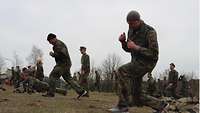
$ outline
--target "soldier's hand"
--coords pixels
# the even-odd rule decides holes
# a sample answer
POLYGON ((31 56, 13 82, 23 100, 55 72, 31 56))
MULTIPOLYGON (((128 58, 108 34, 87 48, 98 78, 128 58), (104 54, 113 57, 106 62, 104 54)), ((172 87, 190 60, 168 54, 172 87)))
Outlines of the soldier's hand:
POLYGON ((126 40, 126 36, 124 32, 119 36, 119 41, 121 42, 125 42, 126 40))
POLYGON ((50 53, 49 51, 49 55, 53 57, 54 55, 55 54, 51 51, 50 53))
POLYGON ((128 40, 127 45, 127 46, 129 49, 138 50, 140 49, 140 45, 139 47, 137 44, 136 45, 134 41, 130 40, 128 40))

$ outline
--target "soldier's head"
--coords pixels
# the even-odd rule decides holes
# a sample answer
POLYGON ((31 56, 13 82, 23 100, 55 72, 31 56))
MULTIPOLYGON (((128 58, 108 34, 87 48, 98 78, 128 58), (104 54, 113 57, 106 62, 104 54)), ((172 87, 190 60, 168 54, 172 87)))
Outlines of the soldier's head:
POLYGON ((174 63, 170 63, 170 70, 173 70, 175 68, 175 64, 174 63))
POLYGON ((25 66, 22 70, 23 72, 27 71, 27 68, 25 66))
POLYGON ((48 42, 53 45, 55 45, 57 41, 57 38, 55 34, 51 33, 49 33, 47 37, 48 42))
POLYGON ((39 59, 37 59, 37 64, 43 64, 42 59, 37 58, 39 59))
POLYGON ((86 52, 86 47, 82 46, 81 45, 80 50, 81 54, 85 54, 86 52))
POLYGON ((20 69, 20 66, 16 66, 16 69, 20 69))
POLYGON ((134 30, 139 28, 141 24, 140 15, 138 12, 133 10, 132 12, 131 10, 128 14, 126 20, 127 18, 127 23, 129 24, 129 28, 135 29, 134 30))
POLYGON ((29 70, 31 67, 31 65, 29 65, 28 68, 29 70))

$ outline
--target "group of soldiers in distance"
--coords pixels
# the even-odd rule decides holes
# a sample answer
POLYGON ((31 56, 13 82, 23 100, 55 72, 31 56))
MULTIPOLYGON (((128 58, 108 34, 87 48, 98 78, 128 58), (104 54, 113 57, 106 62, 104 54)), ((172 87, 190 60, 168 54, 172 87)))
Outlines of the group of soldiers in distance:
MULTIPOLYGON (((119 98, 117 105, 107 111, 114 113, 129 113, 129 107, 135 106, 140 107, 144 105, 149 106, 157 111, 155 113, 163 113, 169 105, 169 103, 158 98, 154 94, 155 89, 154 82, 152 78, 151 73, 157 63, 159 54, 158 44, 156 31, 152 26, 148 25, 140 18, 140 14, 136 11, 130 11, 128 14, 126 19, 129 27, 127 38, 125 32, 120 35, 118 39, 121 45, 123 50, 131 54, 131 61, 128 63, 121 66, 117 70, 113 72, 116 76, 117 92, 119 98), (148 84, 146 92, 142 86, 143 78, 148 72, 149 79, 148 84), (131 100, 129 97, 131 93, 131 100)), ((43 71, 42 62, 37 62, 36 69, 33 67, 26 68, 25 66, 21 72, 18 66, 15 71, 13 71, 14 78, 12 80, 16 89, 20 86, 20 82, 24 88, 24 93, 26 90, 29 94, 35 91, 43 91, 47 93, 41 96, 47 97, 54 97, 56 92, 65 95, 67 90, 56 87, 56 82, 62 77, 66 82, 77 94, 77 99, 80 99, 82 97, 89 97, 88 79, 90 72, 90 60, 89 56, 86 52, 86 47, 82 46, 80 47, 80 51, 82 55, 81 60, 81 65, 80 78, 77 82, 71 75, 71 71, 70 71, 72 63, 70 57, 67 46, 66 47, 65 43, 58 39, 56 35, 52 33, 48 33, 47 40, 53 47, 53 51, 49 52, 50 57, 54 58, 56 63, 49 76, 49 81, 45 82, 42 80, 44 76, 43 71)), ((176 91, 178 80, 178 73, 175 69, 175 64, 171 63, 170 66, 170 70, 168 80, 165 85, 166 78, 158 88, 160 96, 168 96, 172 97, 176 99, 180 97, 177 95, 176 91)), ((96 81, 95 85, 100 92, 100 76, 96 70, 96 81)), ((185 80, 184 76, 180 77, 183 81, 185 80)), ((158 84, 161 84, 160 80, 158 80, 158 84)), ((185 96, 184 91, 181 95, 185 96)))
MULTIPOLYGON (((20 70, 20 66, 12 67, 11 68, 11 73, 12 75, 9 81, 9 84, 12 84, 14 87, 14 92, 17 93, 22 93, 26 92, 29 94, 31 94, 35 92, 48 92, 51 88, 50 89, 51 80, 50 78, 46 80, 44 80, 44 75, 43 64, 41 59, 37 59, 37 61, 36 65, 30 65, 21 69, 20 70)), ((81 55, 82 53, 81 62, 82 66, 81 67, 81 71, 77 73, 81 76, 79 76, 79 80, 74 78, 77 76, 73 76, 73 78, 70 76, 75 84, 79 85, 86 91, 88 92, 82 96, 89 97, 89 90, 88 81, 88 77, 90 73, 90 62, 89 55, 86 54, 86 47, 81 46, 80 49, 81 55)), ((60 94, 65 95, 67 94, 67 88, 60 88, 56 87, 55 90, 55 92, 60 94)), ((100 76, 101 75, 97 74, 99 80, 96 82, 99 87, 100 85, 100 76)), ((0 88, 5 91, 6 89, 2 87, 0 88)), ((49 96, 49 94, 47 95, 41 95, 44 96, 49 96)), ((53 96, 51 95, 50 97, 53 97, 54 95, 53 96)), ((98 71, 94 72, 97 73, 97 72, 98 71)), ((100 87, 99 88, 100 90, 100 87)))
POLYGON ((153 78, 151 73, 147 73, 148 79, 146 82, 146 93, 147 93, 152 96, 159 97, 163 96, 168 97, 172 97, 174 99, 178 99, 184 97, 192 96, 190 89, 190 87, 189 83, 186 78, 185 75, 181 75, 179 76, 177 71, 175 69, 175 65, 176 64, 172 63, 170 65, 170 70, 167 78, 165 75, 162 81, 159 77, 157 80, 157 81, 153 78), (179 89, 178 87, 179 85, 179 89))

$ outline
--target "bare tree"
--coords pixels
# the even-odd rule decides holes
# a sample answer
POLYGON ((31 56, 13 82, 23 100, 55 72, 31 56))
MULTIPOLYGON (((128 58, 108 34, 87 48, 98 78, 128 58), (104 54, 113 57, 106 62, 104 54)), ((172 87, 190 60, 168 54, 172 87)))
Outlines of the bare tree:
POLYGON ((30 55, 25 59, 29 62, 29 64, 33 65, 36 64, 38 58, 42 58, 43 56, 43 51, 42 50, 38 48, 34 45, 32 48, 30 55))
POLYGON ((109 54, 103 62, 102 64, 101 71, 102 69, 102 73, 101 76, 102 74, 103 83, 102 90, 107 91, 113 91, 114 82, 115 74, 113 73, 115 69, 116 70, 117 70, 119 66, 120 66, 122 62, 120 57, 118 55, 114 54, 109 54))
POLYGON ((2 70, 5 65, 5 61, 3 57, 3 55, 2 57, 0 53, 0 74, 2 70))
POLYGON ((113 53, 114 54, 109 54, 105 60, 103 61, 102 65, 102 69, 103 73, 108 77, 105 78, 109 79, 113 79, 113 78, 112 74, 114 70, 117 70, 119 66, 120 66, 122 62, 121 59, 117 54, 113 53))
POLYGON ((165 77, 168 77, 170 70, 171 69, 165 69, 164 72, 163 72, 159 74, 159 78, 162 79, 165 77))

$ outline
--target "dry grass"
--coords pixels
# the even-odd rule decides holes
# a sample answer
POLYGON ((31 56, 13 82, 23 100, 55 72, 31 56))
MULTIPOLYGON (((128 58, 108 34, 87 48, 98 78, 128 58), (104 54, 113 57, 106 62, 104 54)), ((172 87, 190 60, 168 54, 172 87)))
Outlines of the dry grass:
MULTIPOLYGON (((111 93, 105 93, 91 92, 90 94, 90 98, 81 98, 81 100, 79 100, 73 99, 77 96, 74 91, 69 91, 69 92, 67 96, 56 95, 56 97, 54 98, 48 98, 40 96, 43 94, 34 94, 30 95, 25 93, 24 94, 12 93, 13 89, 9 87, 7 87, 7 91, 3 92, 4 91, 0 91, 0 113, 108 113, 106 110, 110 108, 117 103, 117 96, 111 93)), ((148 107, 145 107, 141 108, 131 108, 130 113, 152 113, 152 109, 148 107)))

